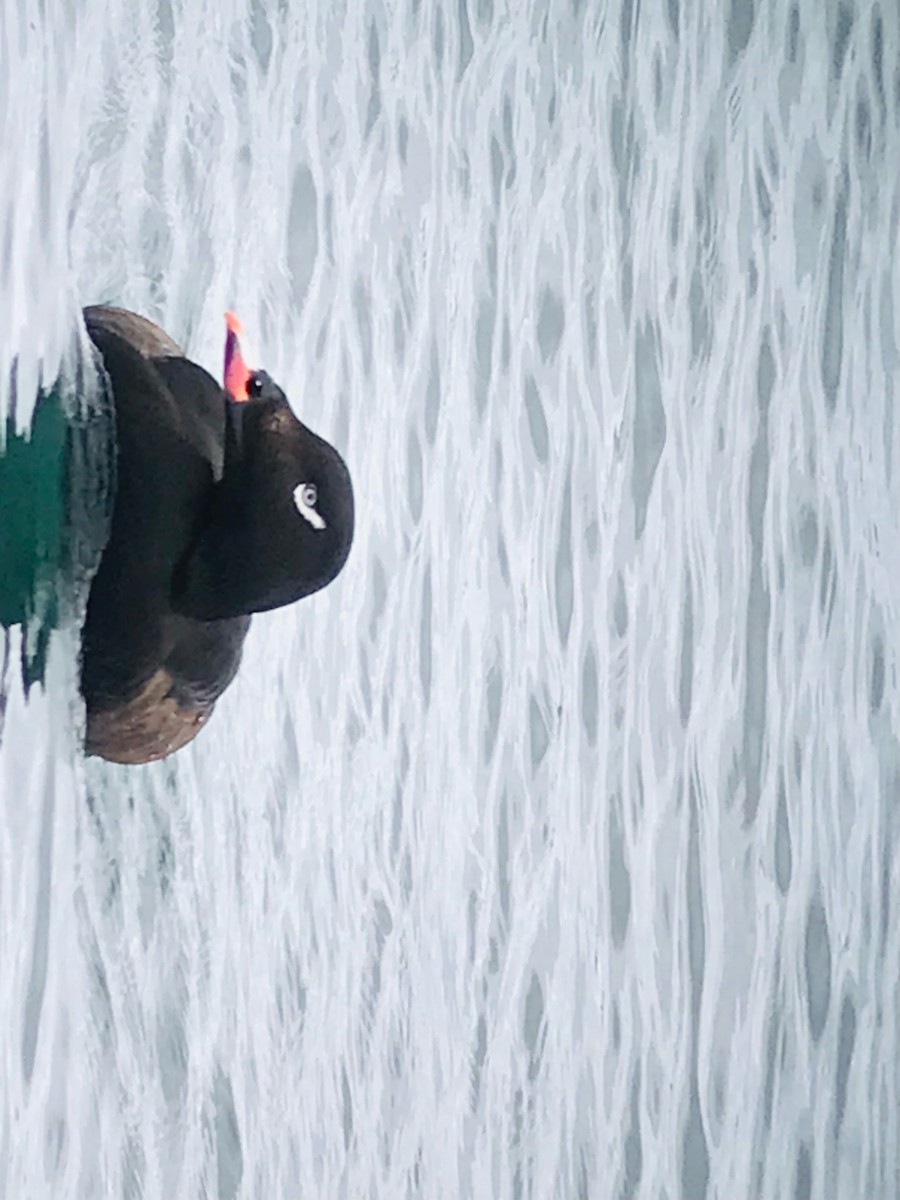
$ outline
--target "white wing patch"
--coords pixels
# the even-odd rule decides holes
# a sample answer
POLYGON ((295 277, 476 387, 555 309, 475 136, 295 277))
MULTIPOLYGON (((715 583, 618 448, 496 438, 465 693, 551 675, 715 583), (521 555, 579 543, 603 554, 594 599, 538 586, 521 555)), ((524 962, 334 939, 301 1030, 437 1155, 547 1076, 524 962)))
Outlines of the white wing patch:
POLYGON ((323 531, 326 527, 326 523, 322 516, 315 508, 316 496, 315 488, 311 485, 302 482, 293 490, 293 497, 296 508, 303 518, 315 529, 323 531))

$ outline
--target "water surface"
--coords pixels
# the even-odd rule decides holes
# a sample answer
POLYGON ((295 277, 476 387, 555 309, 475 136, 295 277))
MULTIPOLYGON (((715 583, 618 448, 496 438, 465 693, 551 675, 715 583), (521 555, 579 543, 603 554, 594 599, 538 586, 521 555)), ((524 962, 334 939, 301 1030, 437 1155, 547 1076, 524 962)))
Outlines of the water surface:
POLYGON ((879 3, 536 5, 165 0, 153 5, 53 0, 42 8, 7 3, 0 17, 0 289, 6 299, 0 393, 8 453, 31 427, 31 396, 69 379, 85 348, 79 306, 111 300, 155 318, 212 372, 220 372, 225 307, 237 308, 299 414, 346 454, 357 489, 358 534, 347 569, 325 593, 254 622, 241 673, 196 744, 164 764, 131 770, 82 759, 75 614, 59 612, 40 682, 28 687, 29 635, 16 626, 4 641, 0 765, 0 1177, 5 1195, 188 1197, 898 1197, 898 684, 898 204, 900 33, 896 11, 879 3))

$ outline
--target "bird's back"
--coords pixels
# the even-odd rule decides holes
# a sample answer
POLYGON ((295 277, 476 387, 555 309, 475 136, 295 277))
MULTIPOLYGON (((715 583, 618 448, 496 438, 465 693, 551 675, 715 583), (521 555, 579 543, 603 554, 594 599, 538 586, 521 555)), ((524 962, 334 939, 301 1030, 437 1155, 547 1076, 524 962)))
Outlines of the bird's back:
POLYGON ((115 399, 117 451, 117 486, 110 536, 91 589, 82 640, 82 689, 88 709, 87 750, 119 761, 140 762, 165 755, 194 736, 236 670, 249 618, 200 623, 172 612, 171 583, 174 570, 194 542, 207 510, 211 490, 222 469, 225 413, 223 392, 207 372, 182 356, 179 347, 151 322, 122 310, 97 307, 84 311, 88 332, 102 357, 115 399))

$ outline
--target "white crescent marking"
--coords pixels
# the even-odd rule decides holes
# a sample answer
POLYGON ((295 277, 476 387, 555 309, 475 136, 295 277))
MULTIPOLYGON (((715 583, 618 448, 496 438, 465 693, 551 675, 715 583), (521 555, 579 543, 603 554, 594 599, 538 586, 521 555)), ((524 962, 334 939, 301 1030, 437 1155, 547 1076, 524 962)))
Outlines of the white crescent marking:
POLYGON ((303 493, 307 485, 301 482, 293 491, 293 497, 295 505, 298 511, 311 526, 318 530, 324 530, 327 524, 315 508, 306 503, 303 497, 303 493))

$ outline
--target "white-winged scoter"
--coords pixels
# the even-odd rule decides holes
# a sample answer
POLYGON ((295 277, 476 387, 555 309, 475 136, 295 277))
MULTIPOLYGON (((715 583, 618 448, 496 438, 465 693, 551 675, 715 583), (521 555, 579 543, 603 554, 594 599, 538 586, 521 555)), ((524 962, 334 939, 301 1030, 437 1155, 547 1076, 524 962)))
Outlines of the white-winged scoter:
POLYGON ((215 702, 236 674, 251 614, 288 604, 329 584, 345 563, 354 533, 354 499, 349 473, 337 450, 297 420, 283 392, 265 372, 249 366, 240 321, 227 313, 224 389, 167 335, 149 320, 122 309, 96 305, 83 311, 87 330, 100 355, 115 399, 117 482, 109 538, 90 591, 82 638, 81 686, 87 709, 86 750, 115 762, 141 763, 164 757, 192 739, 209 718, 215 702))

